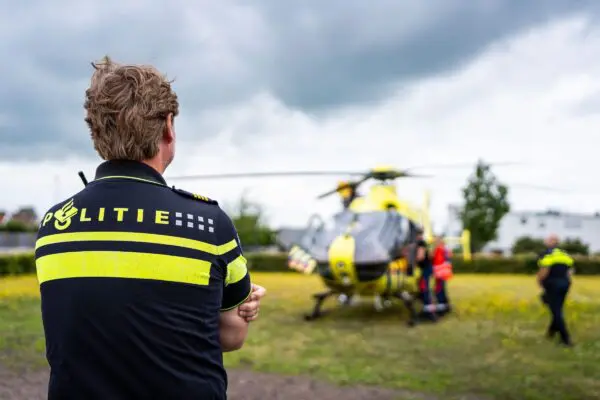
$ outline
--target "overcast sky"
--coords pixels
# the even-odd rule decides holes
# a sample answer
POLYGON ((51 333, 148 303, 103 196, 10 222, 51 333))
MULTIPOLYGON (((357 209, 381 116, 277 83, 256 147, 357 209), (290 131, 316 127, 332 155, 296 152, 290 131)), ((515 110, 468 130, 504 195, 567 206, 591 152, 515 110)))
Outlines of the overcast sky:
MULTIPOLYGON (((204 173, 281 170, 366 170, 378 164, 391 164, 400 168, 423 164, 474 163, 479 157, 489 161, 521 161, 527 165, 494 168, 499 178, 509 185, 514 210, 555 208, 587 213, 600 209, 600 190, 591 175, 600 168, 597 139, 600 113, 600 31, 595 24, 600 8, 594 1, 556 0, 489 0, 371 1, 354 0, 170 1, 117 1, 33 0, 4 2, 0 20, 0 178, 0 208, 12 210, 21 205, 33 205, 40 212, 82 188, 76 171, 84 170, 90 180, 100 159, 95 155, 83 117, 83 98, 92 70, 89 63, 107 54, 124 63, 153 63, 173 79, 182 108, 177 124, 178 154, 166 176, 204 173), (517 187, 526 182, 572 190, 567 193, 544 192, 517 187)), ((263 203, 273 224, 302 225, 313 212, 330 213, 339 206, 335 197, 317 202, 315 196, 333 187, 336 177, 216 181, 172 181, 178 186, 231 204, 246 190, 250 199, 263 203)), ((435 179, 398 181, 400 194, 420 204, 424 188, 433 190, 432 211, 438 227, 443 225, 448 204, 460 202, 460 189, 471 169, 421 170, 441 176, 435 179)))

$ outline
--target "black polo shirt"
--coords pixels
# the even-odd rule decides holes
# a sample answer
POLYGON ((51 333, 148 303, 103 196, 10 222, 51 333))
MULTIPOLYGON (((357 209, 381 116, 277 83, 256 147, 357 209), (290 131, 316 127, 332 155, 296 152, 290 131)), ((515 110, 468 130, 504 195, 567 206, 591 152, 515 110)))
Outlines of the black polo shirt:
POLYGON ((549 271, 543 283, 552 283, 558 281, 569 281, 569 271, 574 265, 574 261, 572 257, 564 251, 558 248, 547 248, 538 258, 538 266, 541 268, 549 268, 549 271))
POLYGON ((419 239, 416 244, 417 248, 423 248, 425 253, 423 260, 417 262, 417 266, 421 269, 422 277, 428 278, 432 274, 433 270, 432 262, 431 261, 429 251, 427 244, 424 239, 419 239))
POLYGON ((50 366, 49 399, 115 400, 128 399, 225 399, 227 384, 219 338, 219 311, 234 308, 246 300, 251 291, 250 279, 238 237, 232 222, 215 201, 167 186, 161 174, 145 164, 127 161, 109 161, 98 166, 96 177, 81 192, 51 208, 42 219, 36 245, 36 264, 41 293, 43 323, 46 337, 47 357, 50 366))

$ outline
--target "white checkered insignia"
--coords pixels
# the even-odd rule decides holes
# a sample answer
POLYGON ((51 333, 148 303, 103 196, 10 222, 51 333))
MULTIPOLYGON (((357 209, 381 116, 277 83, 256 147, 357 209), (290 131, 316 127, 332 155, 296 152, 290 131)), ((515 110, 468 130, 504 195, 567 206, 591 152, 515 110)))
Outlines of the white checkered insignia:
POLYGON ((197 229, 202 231, 209 230, 207 231, 214 234, 214 220, 211 218, 205 218, 201 216, 188 213, 175 212, 175 225, 181 227, 186 227, 190 229, 197 229))

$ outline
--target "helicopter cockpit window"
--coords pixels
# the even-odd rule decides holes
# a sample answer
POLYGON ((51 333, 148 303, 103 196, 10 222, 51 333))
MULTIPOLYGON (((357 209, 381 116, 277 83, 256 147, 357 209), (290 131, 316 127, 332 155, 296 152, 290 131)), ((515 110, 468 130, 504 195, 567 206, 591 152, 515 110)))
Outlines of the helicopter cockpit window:
POLYGON ((324 223, 323 228, 320 232, 322 239, 331 239, 347 232, 349 227, 352 234, 367 231, 374 235, 389 235, 393 233, 399 233, 406 234, 408 231, 408 220, 395 211, 391 210, 387 212, 368 212, 364 213, 342 212, 336 214, 324 223))
POLYGON ((359 214, 357 224, 352 230, 352 234, 360 244, 360 251, 357 251, 356 257, 357 261, 361 260, 379 260, 383 261, 395 255, 398 251, 399 246, 404 243, 408 232, 406 225, 407 219, 396 212, 392 211, 385 212, 377 211, 376 212, 364 213, 359 214))
POLYGON ((341 212, 336 214, 325 222, 323 229, 325 231, 335 235, 339 235, 345 232, 354 219, 355 214, 351 212, 341 212))
POLYGON ((305 245, 309 245, 314 253, 319 253, 327 250, 327 247, 336 237, 345 233, 352 222, 355 214, 347 211, 342 211, 325 220, 318 230, 314 231, 311 237, 310 243, 305 243, 305 245))
POLYGON ((381 226, 384 224, 387 219, 389 214, 382 212, 373 212, 371 213, 362 213, 357 215, 357 219, 356 222, 358 226, 359 224, 359 229, 364 227, 365 228, 381 226))
POLYGON ((306 247, 317 259, 326 260, 329 247, 334 240, 341 235, 348 233, 354 237, 356 243, 355 262, 373 262, 373 260, 380 260, 385 263, 392 254, 397 254, 399 246, 406 242, 409 233, 408 220, 393 209, 389 211, 380 211, 356 213, 349 211, 340 212, 325 221, 321 228, 311 236, 310 242, 303 243, 306 247))

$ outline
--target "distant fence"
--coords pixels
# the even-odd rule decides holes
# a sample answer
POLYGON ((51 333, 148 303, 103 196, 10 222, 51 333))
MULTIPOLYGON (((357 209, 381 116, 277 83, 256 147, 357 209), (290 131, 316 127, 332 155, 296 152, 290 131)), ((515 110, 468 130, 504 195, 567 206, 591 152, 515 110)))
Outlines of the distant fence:
POLYGON ((9 251, 13 249, 33 249, 35 246, 36 233, 22 232, 0 232, 0 251, 4 252, 9 251))

